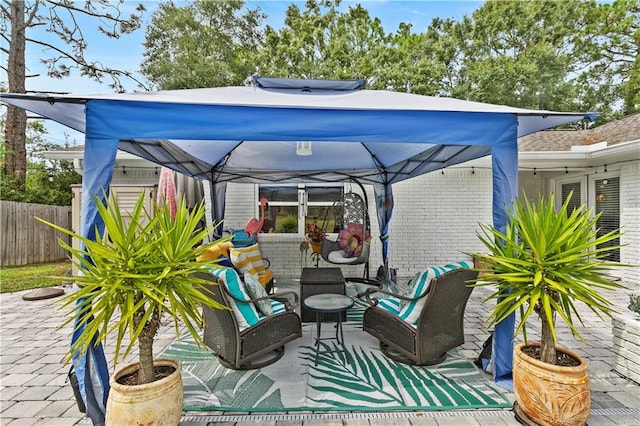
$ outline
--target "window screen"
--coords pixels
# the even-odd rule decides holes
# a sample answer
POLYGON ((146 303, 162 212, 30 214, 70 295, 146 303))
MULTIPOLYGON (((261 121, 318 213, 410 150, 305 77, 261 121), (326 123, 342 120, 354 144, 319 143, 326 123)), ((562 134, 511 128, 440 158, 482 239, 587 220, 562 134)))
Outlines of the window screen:
MULTIPOLYGON (((598 232, 598 236, 603 235, 619 228, 620 224, 620 212, 619 177, 601 179, 595 181, 595 214, 602 213, 597 222, 598 232)), ((620 262, 620 250, 616 249, 607 255, 606 260, 616 262, 620 262)), ((597 247, 620 245, 619 238, 597 247)))
POLYGON ((562 205, 573 191, 571 199, 567 209, 567 215, 569 215, 578 207, 582 204, 581 195, 581 182, 572 182, 570 183, 562 184, 561 188, 562 194, 562 205))

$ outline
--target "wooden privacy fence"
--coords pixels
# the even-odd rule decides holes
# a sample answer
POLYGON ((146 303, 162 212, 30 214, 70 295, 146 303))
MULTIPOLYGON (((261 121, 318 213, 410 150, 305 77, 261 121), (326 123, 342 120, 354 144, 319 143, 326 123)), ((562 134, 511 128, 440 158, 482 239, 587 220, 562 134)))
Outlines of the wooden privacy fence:
POLYGON ((35 216, 68 229, 72 229, 71 212, 71 206, 58 206, 24 203, 8 201, 0 201, 0 266, 14 266, 61 261, 68 259, 68 252, 60 247, 58 243, 59 237, 68 243, 72 242, 71 238, 34 219, 35 216))

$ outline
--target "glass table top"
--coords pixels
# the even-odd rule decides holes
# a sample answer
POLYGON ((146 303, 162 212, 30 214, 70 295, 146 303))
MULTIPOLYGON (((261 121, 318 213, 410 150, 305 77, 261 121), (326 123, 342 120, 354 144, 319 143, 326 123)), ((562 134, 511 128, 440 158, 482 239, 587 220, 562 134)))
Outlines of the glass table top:
POLYGON ((339 294, 317 294, 305 298, 304 303, 309 309, 317 311, 329 312, 334 311, 340 311, 348 309, 354 305, 354 301, 351 297, 339 294))

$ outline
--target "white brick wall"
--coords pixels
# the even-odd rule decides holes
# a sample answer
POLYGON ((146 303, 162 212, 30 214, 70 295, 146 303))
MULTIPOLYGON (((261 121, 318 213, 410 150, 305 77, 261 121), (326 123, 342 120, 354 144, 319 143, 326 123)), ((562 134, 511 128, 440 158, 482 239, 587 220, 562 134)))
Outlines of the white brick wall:
POLYGON ((615 314, 612 319, 613 360, 613 369, 623 376, 640 383, 640 315, 624 313, 626 314, 615 314))
POLYGON ((394 185, 394 197, 395 205, 390 227, 390 245, 389 258, 391 267, 398 268, 399 276, 410 276, 425 269, 425 267, 468 258, 463 252, 481 251, 483 247, 477 237, 478 223, 491 223, 492 186, 490 170, 476 170, 473 175, 470 170, 447 169, 443 175, 439 172, 432 173, 394 185))
MULTIPOLYGON (((491 223, 491 170, 476 170, 473 176, 469 170, 447 170, 445 174, 433 173, 394 185, 395 206, 390 228, 390 267, 399 269, 398 274, 404 277, 413 275, 428 266, 468 258, 462 252, 483 250, 476 234, 478 223, 491 223)), ((314 266, 309 252, 306 258, 300 252, 300 244, 303 240, 302 236, 261 234, 259 239, 263 255, 269 259, 276 276, 289 277, 298 277, 303 266, 314 266)), ((251 217, 255 217, 257 213, 253 204, 256 198, 254 185, 228 184, 225 229, 241 229, 251 217)), ((374 277, 378 266, 382 264, 381 246, 373 196, 373 188, 367 187, 373 235, 370 260, 371 273, 374 277)), ((362 276, 363 265, 342 267, 345 276, 362 276)), ((320 261, 320 266, 335 266, 320 261)))
POLYGON ((637 265, 635 268, 622 268, 623 272, 623 281, 633 292, 640 293, 640 162, 622 164, 620 172, 620 197, 621 203, 620 222, 623 234, 621 240, 621 244, 625 245, 621 250, 621 262, 637 265))

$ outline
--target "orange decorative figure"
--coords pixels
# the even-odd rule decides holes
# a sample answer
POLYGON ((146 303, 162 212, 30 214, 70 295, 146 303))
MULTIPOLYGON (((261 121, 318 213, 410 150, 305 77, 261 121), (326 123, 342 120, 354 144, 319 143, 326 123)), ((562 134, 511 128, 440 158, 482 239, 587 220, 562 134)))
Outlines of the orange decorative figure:
POLYGON ((259 233, 263 226, 265 218, 265 207, 268 202, 267 198, 262 198, 260 201, 261 210, 260 215, 260 220, 255 218, 251 218, 246 225, 244 229, 250 237, 255 236, 259 233))

